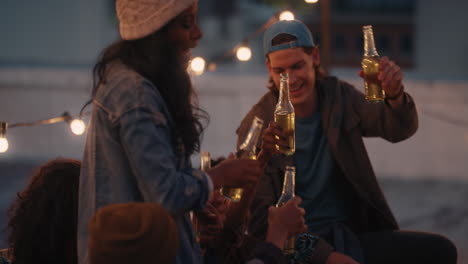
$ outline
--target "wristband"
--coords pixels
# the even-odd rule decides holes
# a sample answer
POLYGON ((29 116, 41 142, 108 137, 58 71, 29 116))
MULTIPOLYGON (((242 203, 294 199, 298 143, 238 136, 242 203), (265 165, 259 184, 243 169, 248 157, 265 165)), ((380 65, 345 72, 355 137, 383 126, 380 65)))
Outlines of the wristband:
POLYGON ((302 233, 296 237, 295 248, 295 253, 291 256, 289 256, 290 263, 296 264, 300 264, 311 263, 312 259, 312 256, 315 250, 315 248, 320 238, 317 236, 310 233, 302 233))

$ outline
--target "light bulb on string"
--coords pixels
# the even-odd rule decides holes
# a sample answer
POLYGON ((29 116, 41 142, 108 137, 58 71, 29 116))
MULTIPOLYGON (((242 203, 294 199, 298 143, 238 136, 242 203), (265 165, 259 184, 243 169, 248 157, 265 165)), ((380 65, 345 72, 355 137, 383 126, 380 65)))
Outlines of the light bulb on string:
POLYGON ((305 0, 305 2, 310 4, 315 3, 319 2, 317 1, 319 0, 305 0))
POLYGON ((74 119, 72 119, 72 117, 68 112, 64 112, 62 115, 63 120, 67 123, 68 123, 73 134, 77 135, 81 135, 85 132, 86 128, 86 126, 82 119, 81 118, 81 112, 83 111, 80 111, 80 118, 74 119))
POLYGON ((85 132, 86 126, 83 120, 79 119, 73 119, 75 120, 71 121, 70 126, 71 131, 76 135, 81 135, 85 132))
POLYGON ((238 48, 236 52, 236 57, 237 55, 238 60, 243 61, 249 61, 251 59, 252 53, 250 48, 246 46, 242 46, 238 48))
POLYGON ((9 147, 9 144, 7 139, 5 135, 6 135, 6 131, 8 126, 6 122, 0 122, 0 153, 3 153, 7 151, 9 147))
POLYGON ((279 20, 283 21, 287 21, 294 20, 295 18, 294 14, 290 11, 286 11, 288 10, 281 12, 279 16, 279 20))
POLYGON ((202 57, 196 57, 192 59, 190 63, 190 71, 194 73, 196 75, 201 75, 203 74, 205 70, 206 62, 202 57))
POLYGON ((0 153, 3 153, 7 151, 9 147, 9 144, 7 139, 5 138, 0 137, 0 153))
POLYGON ((212 63, 214 62, 210 63, 209 62, 208 69, 211 73, 212 72, 216 71, 217 67, 216 63, 212 63))

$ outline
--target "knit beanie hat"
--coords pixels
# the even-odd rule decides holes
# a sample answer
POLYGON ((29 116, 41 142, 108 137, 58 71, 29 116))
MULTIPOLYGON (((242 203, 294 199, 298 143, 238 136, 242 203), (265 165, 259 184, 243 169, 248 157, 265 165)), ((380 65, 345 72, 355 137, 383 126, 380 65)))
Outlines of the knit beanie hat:
POLYGON ((89 239, 88 241, 90 264, 120 264, 137 263, 141 264, 152 263, 174 263, 178 248, 179 243, 176 225, 173 219, 166 210, 156 203, 134 203, 114 204, 100 208, 92 218, 88 226, 89 230, 89 239))
POLYGON ((120 24, 120 34, 123 40, 132 40, 142 38, 158 30, 168 23, 171 20, 180 14, 198 0, 116 0, 116 8, 117 14, 120 24))

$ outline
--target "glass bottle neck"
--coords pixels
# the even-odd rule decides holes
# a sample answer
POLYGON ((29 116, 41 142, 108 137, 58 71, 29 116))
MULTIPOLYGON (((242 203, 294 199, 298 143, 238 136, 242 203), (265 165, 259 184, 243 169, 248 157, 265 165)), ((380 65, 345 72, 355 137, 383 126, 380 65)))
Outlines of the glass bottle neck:
POLYGON ((376 49, 375 44, 374 38, 373 31, 371 26, 365 26, 363 27, 364 39, 364 56, 379 56, 379 55, 376 49))
POLYGON ((256 153, 256 148, 261 132, 261 131, 263 124, 263 120, 255 116, 254 121, 253 119, 252 124, 246 138, 239 148, 239 149, 251 152, 252 153, 256 153))
POLYGON ((280 77, 279 98, 276 106, 275 113, 278 112, 286 112, 290 113, 295 111, 294 110, 292 104, 290 100, 289 89, 289 77, 287 73, 281 73, 280 77))
POLYGON ((292 197, 291 198, 295 196, 295 169, 294 167, 290 167, 288 166, 285 173, 283 185, 282 196, 285 195, 289 195, 292 197))

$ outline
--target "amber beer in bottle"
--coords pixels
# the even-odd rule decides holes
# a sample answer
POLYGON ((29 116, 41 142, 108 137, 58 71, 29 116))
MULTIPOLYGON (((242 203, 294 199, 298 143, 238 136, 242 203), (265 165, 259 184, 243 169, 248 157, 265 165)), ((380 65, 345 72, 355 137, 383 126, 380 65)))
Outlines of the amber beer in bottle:
MULTIPOLYGON (((239 149, 236 153, 236 158, 241 159, 247 159, 256 160, 256 151, 257 145, 261 132, 263 125, 263 120, 255 116, 253 120, 248 134, 244 142, 240 145, 239 149)), ((229 188, 223 187, 222 192, 224 196, 232 201, 236 202, 240 201, 242 197, 243 189, 241 188, 229 188)))
POLYGON ((279 98, 274 113, 274 121, 280 126, 287 137, 286 140, 287 146, 285 147, 276 145, 276 148, 282 153, 286 155, 290 155, 294 154, 295 150, 295 115, 293 106, 290 100, 289 93, 289 77, 287 73, 280 73, 280 81, 279 98))
MULTIPOLYGON (((287 203, 290 200, 295 196, 295 167, 293 166, 286 166, 286 168, 284 176, 283 187, 281 195, 276 205, 276 207, 280 207, 287 203)), ((294 254, 295 237, 293 236, 287 239, 284 245, 283 252, 286 255, 294 254)))
POLYGON ((200 161, 200 169, 205 172, 207 172, 210 168, 211 170, 211 157, 210 152, 204 151, 201 152, 200 161))
MULTIPOLYGON (((200 170, 206 172, 211 169, 211 157, 210 152, 204 151, 201 152, 200 161, 200 170)), ((190 213, 190 218, 192 221, 193 226, 196 236, 196 241, 200 243, 200 229, 197 216, 196 218, 192 210, 190 213)))
POLYGON ((378 102, 383 101, 385 97, 385 93, 381 86, 381 82, 378 78, 379 70, 379 65, 380 57, 376 50, 373 33, 372 26, 368 25, 363 27, 364 39, 364 55, 361 63, 364 75, 365 91, 365 99, 369 102, 375 103, 378 102))

